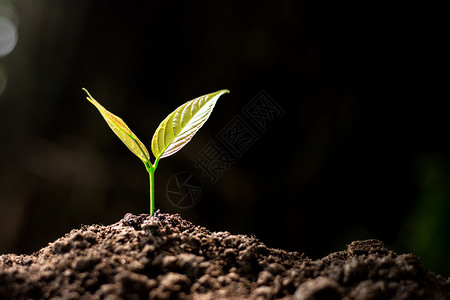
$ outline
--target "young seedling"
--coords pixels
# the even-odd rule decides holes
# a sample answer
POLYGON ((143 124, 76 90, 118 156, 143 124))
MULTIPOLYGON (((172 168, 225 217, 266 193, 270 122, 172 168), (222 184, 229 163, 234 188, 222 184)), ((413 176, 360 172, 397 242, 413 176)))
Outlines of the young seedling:
POLYGON ((96 101, 85 88, 82 89, 88 94, 87 98, 99 111, 109 126, 113 131, 134 154, 139 157, 144 164, 149 175, 150 185, 150 215, 153 216, 154 212, 154 173, 160 159, 171 155, 175 153, 185 146, 208 119, 219 97, 230 91, 225 89, 193 99, 180 106, 163 120, 155 132, 152 139, 151 147, 155 160, 152 165, 149 153, 147 149, 144 145, 129 128, 122 119, 111 113, 96 101))

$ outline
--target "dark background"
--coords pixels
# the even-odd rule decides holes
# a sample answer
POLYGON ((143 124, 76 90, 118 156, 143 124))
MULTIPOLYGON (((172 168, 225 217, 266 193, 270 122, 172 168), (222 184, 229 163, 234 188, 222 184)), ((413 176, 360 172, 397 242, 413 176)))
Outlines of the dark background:
POLYGON ((164 212, 181 213, 184 218, 212 230, 257 235, 267 246, 301 252, 314 259, 342 249, 354 239, 378 238, 398 253, 413 252, 430 269, 445 276, 450 276, 449 252, 450 170, 448 139, 449 117, 445 104, 448 100, 444 70, 441 8, 382 3, 294 1, 214 1, 174 2, 152 1, 7 1, 1 0, 0 14, 16 26, 18 39, 14 49, 0 58, 0 125, 2 129, 0 144, 0 253, 32 253, 81 224, 112 224, 128 213, 148 213, 148 176, 143 165, 115 136, 81 90, 85 86, 99 102, 124 120, 148 148, 154 131, 167 114, 186 101, 201 95, 225 88, 232 91, 220 99, 210 119, 187 146, 175 155, 161 160, 156 173, 156 206, 164 212), (195 166, 194 159, 244 108, 263 89, 284 111, 284 115, 269 122, 258 140, 214 183, 195 166), (175 174, 183 171, 193 173, 203 186, 202 198, 193 208, 178 209, 168 200, 166 185, 175 174))

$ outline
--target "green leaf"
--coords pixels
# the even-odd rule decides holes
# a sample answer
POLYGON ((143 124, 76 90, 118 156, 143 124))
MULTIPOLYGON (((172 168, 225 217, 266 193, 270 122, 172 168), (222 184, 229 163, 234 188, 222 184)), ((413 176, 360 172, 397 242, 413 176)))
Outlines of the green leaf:
POLYGON ((190 141, 193 136, 203 125, 207 120, 220 96, 230 91, 225 89, 196 98, 187 102, 179 107, 163 120, 157 129, 152 139, 152 151, 156 159, 167 157, 175 153, 185 146, 190 141))
POLYGON ((149 160, 149 153, 147 149, 125 123, 122 119, 118 117, 111 113, 107 110, 94 99, 87 90, 83 88, 83 89, 88 95, 87 99, 97 108, 109 126, 113 131, 133 153, 141 159, 146 164, 149 160))

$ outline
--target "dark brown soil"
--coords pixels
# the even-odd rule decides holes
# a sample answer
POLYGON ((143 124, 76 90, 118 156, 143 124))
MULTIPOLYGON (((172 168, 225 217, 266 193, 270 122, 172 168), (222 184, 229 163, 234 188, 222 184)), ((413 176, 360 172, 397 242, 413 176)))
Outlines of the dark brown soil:
POLYGON ((164 214, 157 212, 154 217, 143 215, 137 216, 128 214, 119 222, 109 226, 91 225, 74 230, 32 255, 19 255, 10 254, 0 256, 0 299, 219 299, 417 299, 450 299, 450 280, 433 274, 419 262, 418 258, 411 254, 398 255, 387 249, 377 240, 358 241, 351 243, 345 251, 333 253, 319 260, 311 260, 296 253, 268 248, 256 238, 243 235, 233 235, 227 232, 211 232, 202 227, 196 226, 176 215, 164 214))

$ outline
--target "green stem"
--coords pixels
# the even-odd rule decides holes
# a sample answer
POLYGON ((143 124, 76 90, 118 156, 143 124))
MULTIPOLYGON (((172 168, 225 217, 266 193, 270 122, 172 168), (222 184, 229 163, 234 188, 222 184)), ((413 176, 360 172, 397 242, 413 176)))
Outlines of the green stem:
POLYGON ((153 216, 154 212, 155 193, 154 192, 154 173, 157 167, 159 160, 160 159, 156 159, 154 164, 152 165, 149 159, 145 164, 144 162, 147 172, 149 173, 150 193, 150 216, 153 216))
POLYGON ((155 201, 154 196, 155 198, 154 191, 154 174, 155 168, 152 166, 150 166, 149 170, 148 168, 149 173, 150 191, 150 216, 153 216, 154 212, 154 203, 155 201))

